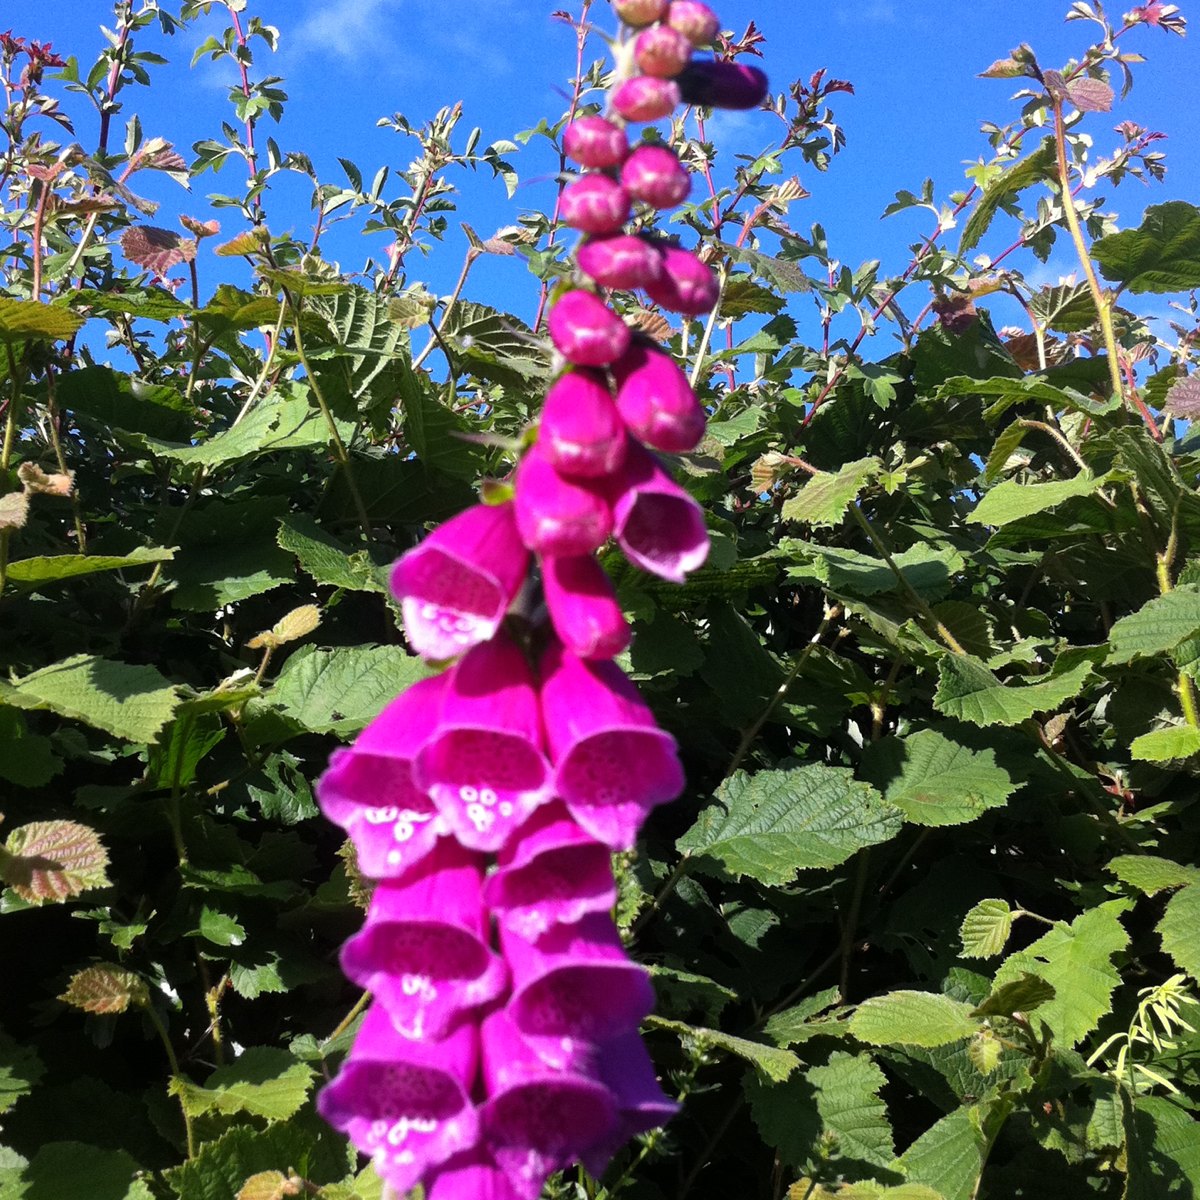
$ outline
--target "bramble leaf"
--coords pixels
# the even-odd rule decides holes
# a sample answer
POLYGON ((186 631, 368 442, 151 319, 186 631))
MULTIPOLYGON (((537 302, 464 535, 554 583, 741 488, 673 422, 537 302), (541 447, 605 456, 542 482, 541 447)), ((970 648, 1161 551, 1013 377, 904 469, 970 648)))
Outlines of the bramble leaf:
POLYGON ((94 830, 72 821, 52 820, 25 824, 11 831, 0 854, 0 880, 10 886, 25 901, 32 904, 69 899, 87 890, 108 885, 109 855, 94 830))
POLYGON ((1200 981, 1200 886, 1192 884, 1175 893, 1167 904, 1163 917, 1156 927, 1162 939, 1163 949, 1172 957, 1179 968, 1192 976, 1193 980, 1200 981))
POLYGON ((991 957, 1002 952, 1010 934, 1013 921, 1013 913, 1008 903, 1001 899, 985 899, 973 907, 965 916, 960 929, 963 956, 983 958, 991 957))
POLYGON ((868 457, 846 464, 836 472, 821 472, 809 479, 796 495, 785 501, 782 511, 782 519, 811 525, 815 527, 830 527, 840 524, 850 504, 856 501, 859 494, 883 469, 879 459, 868 457))
POLYGON ((251 1047, 244 1050, 231 1065, 215 1069, 202 1087, 178 1076, 171 1080, 170 1090, 193 1117, 212 1112, 234 1115, 243 1113, 271 1121, 282 1121, 294 1115, 303 1106, 311 1088, 314 1071, 285 1050, 271 1047, 251 1047))
POLYGON ((978 1030, 978 1022, 973 1018, 971 1005, 937 993, 898 990, 868 999, 861 1004, 849 1022, 850 1033, 861 1041, 874 1045, 889 1046, 913 1045, 930 1048, 947 1044, 973 1035, 978 1030))
POLYGON ((117 1014, 127 1011, 130 1007, 145 1008, 150 1002, 148 985, 142 977, 134 972, 112 964, 98 964, 84 969, 72 975, 66 990, 58 999, 74 1007, 93 1014, 117 1014))
POLYGON ((1200 286, 1200 208, 1182 201, 1170 201, 1148 207, 1138 228, 1110 234, 1093 243, 1092 252, 1105 278, 1121 284, 1125 290, 1137 294, 1152 293, 1159 294, 1183 291, 1200 286))
POLYGON ((1057 675, 1040 678, 1037 682, 1015 685, 1004 684, 978 659, 968 655, 946 655, 939 661, 939 685, 934 700, 935 707, 945 715, 977 725, 1018 725, 1037 713, 1052 712, 1081 691, 1091 674, 1092 668, 1090 661, 1083 661, 1057 675))
POLYGON ((1108 864, 1108 869, 1119 879, 1147 895, 1153 895, 1162 890, 1172 889, 1200 882, 1200 869, 1158 856, 1141 854, 1116 856, 1108 864))

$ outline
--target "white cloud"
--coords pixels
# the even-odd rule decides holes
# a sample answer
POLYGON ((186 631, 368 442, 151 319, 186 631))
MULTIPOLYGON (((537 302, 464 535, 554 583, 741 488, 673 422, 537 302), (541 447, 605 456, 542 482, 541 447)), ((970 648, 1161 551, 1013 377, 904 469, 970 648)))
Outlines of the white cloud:
POLYGON ((330 54, 345 61, 378 64, 381 55, 389 53, 395 46, 389 30, 389 10, 395 7, 395 0, 319 0, 296 28, 289 39, 302 52, 330 54))

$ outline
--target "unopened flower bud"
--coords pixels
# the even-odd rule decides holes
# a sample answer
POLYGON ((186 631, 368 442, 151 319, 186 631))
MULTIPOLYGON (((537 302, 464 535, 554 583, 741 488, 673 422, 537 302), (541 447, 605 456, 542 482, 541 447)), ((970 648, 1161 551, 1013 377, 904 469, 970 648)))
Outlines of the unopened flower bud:
POLYGON ((582 271, 605 287, 624 289, 644 288, 655 282, 661 277, 663 266, 662 256, 653 244, 636 235, 616 235, 590 240, 580 247, 577 254, 577 262, 582 271))
POLYGON ((560 376, 547 392, 539 427, 538 445, 557 472, 569 478, 595 478, 608 475, 620 465, 626 449, 625 429, 614 403, 604 372, 585 368, 577 368, 560 376))
POLYGON ((691 177, 674 152, 664 147, 645 145, 638 148, 627 158, 621 169, 621 180, 628 195, 661 210, 673 208, 686 198, 691 188, 691 177))
POLYGON ((624 131, 601 116, 589 116, 575 120, 566 127, 563 133, 563 150, 566 157, 585 167, 601 169, 619 165, 628 154, 628 142, 624 131))
POLYGON ((663 78, 678 76, 691 59, 692 44, 682 33, 665 25, 658 25, 643 31, 637 38, 634 50, 636 60, 641 70, 647 75, 663 78))
POLYGON ((720 23, 715 13, 705 4, 697 0, 671 0, 667 19, 669 26, 683 34, 693 46, 698 47, 712 45, 720 32, 720 23))
POLYGON ((683 453, 693 450, 704 436, 706 415, 693 390, 686 375, 671 356, 642 343, 636 343, 611 367, 618 386, 616 405, 620 415, 631 433, 646 446, 667 453, 683 453))
POLYGON ((768 80, 764 73, 754 67, 723 61, 697 60, 690 63, 677 79, 683 103, 711 108, 740 110, 756 108, 766 98, 768 87, 768 80))
POLYGON ((614 0, 614 7, 621 20, 632 27, 640 27, 662 20, 668 10, 668 0, 614 0))
POLYGON ((668 116, 680 103, 679 87, 672 79, 662 79, 647 75, 628 78, 618 86, 612 96, 613 107, 625 120, 633 122, 649 122, 668 116))
POLYGON ((626 351, 630 340, 629 329, 618 316, 592 293, 576 289, 561 296, 550 313, 548 323, 551 340, 562 355, 572 363, 584 366, 606 366, 626 351))
POLYGON ((563 222, 570 227, 589 234, 600 235, 618 232, 630 215, 631 207, 630 197, 621 184, 604 174, 595 173, 585 175, 567 186, 562 193, 560 215, 563 222))
POLYGON ((662 250, 664 271, 659 280, 646 286, 645 290, 656 303, 668 310, 688 316, 696 316, 711 310, 718 300, 719 286, 715 273, 692 253, 673 246, 662 250))

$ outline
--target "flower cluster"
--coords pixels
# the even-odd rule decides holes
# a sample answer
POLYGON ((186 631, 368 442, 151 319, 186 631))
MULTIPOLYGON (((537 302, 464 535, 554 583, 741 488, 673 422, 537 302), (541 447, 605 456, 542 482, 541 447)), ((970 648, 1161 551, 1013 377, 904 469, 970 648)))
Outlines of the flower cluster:
MULTIPOLYGON (((709 546, 702 512, 654 454, 691 451, 703 435, 706 415, 679 366, 664 350, 641 340, 585 282, 559 296, 549 315, 549 332, 565 366, 548 391, 536 439, 516 467, 511 498, 477 505, 441 526, 395 564, 391 580, 413 650, 447 669, 418 683, 390 704, 349 749, 337 750, 318 788, 323 811, 350 833, 362 873, 376 881, 364 927, 343 947, 342 968, 375 998, 342 1071, 320 1094, 320 1111, 374 1161, 395 1191, 424 1185, 429 1200, 534 1200, 549 1174, 577 1161, 597 1175, 628 1137, 663 1123, 677 1107, 663 1093, 636 1029, 654 1002, 647 972, 627 959, 611 915, 616 896, 610 853, 631 848, 650 809, 676 797, 684 783, 675 745, 612 659, 629 645, 629 628, 596 552, 611 538, 639 568, 676 582, 704 562, 709 546), (507 619, 540 586, 548 628, 507 619)), ((671 150, 650 143, 630 150, 625 122, 660 118, 702 85, 710 105, 727 89, 742 103, 747 78, 730 64, 691 62, 693 46, 710 43, 719 29, 711 11, 694 0, 616 5, 637 33, 634 54, 641 71, 615 89, 612 118, 583 117, 564 130, 566 153, 586 170, 563 193, 564 221, 587 235, 576 257, 581 274, 602 287, 642 288, 663 307, 692 315, 712 307, 718 296, 712 271, 686 250, 622 231, 636 203, 660 210, 682 203, 690 178, 671 150)))

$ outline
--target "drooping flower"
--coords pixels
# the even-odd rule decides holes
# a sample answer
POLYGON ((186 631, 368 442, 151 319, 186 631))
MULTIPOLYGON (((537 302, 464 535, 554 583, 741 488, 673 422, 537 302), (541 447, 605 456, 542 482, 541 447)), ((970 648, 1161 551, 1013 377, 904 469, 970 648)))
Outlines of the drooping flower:
POLYGON ((628 142, 624 131, 618 126, 600 116, 588 116, 577 119, 567 126, 563 133, 563 150, 566 157, 585 167, 601 169, 619 165, 628 153, 628 142))
POLYGON ((579 269, 604 287, 628 290, 647 287, 660 279, 663 269, 661 254, 652 243, 636 235, 616 234, 608 236, 590 239, 579 248, 576 256, 579 269))
POLYGON ((560 219, 570 227, 595 236, 619 232, 631 213, 631 199, 619 182, 602 173, 589 173, 569 184, 561 194, 560 219))
MULTIPOLYGON (((691 175, 682 165, 674 152, 664 147, 643 145, 633 151, 621 166, 621 181, 627 194, 634 199, 644 202, 659 210, 666 210, 681 204, 691 191, 691 175)), ((656 273, 650 279, 651 283, 660 276, 656 273)))
POLYGON ((550 770, 541 749, 541 723, 533 678, 522 651, 502 632, 489 642, 475 647, 450 671, 435 734, 419 749, 414 761, 414 778, 426 790, 454 836, 467 848, 483 851, 497 851, 520 824, 551 795, 550 770))
POLYGON ((496 505, 478 504, 439 526, 424 541, 401 557, 392 570, 391 585, 402 606, 406 632, 413 649, 427 659, 444 660, 456 658, 472 646, 492 638, 525 579, 530 557, 519 536, 511 501, 496 505))
POLYGON ((526 453, 517 470, 515 478, 515 506, 518 528, 527 547, 543 555, 571 555, 586 554, 600 547, 612 533, 613 521, 610 504, 600 490, 566 478, 556 470, 546 450, 536 445, 526 453))
POLYGON ((435 851, 402 879, 379 884, 373 892, 365 926, 344 945, 340 962, 346 975, 373 994, 377 1003, 387 1010, 396 1029, 410 1039, 439 1039, 466 1013, 500 997, 508 981, 504 964, 488 946, 489 927, 481 895, 483 867, 480 857, 461 848, 452 838, 441 839, 435 851))
POLYGON ((628 429, 643 444, 666 453, 683 453, 694 449, 703 438, 707 417, 687 377, 673 357, 641 342, 636 342, 612 367, 617 386, 617 408, 628 429))
POLYGON ((673 80, 656 78, 652 76, 634 76, 621 83, 614 92, 612 98, 613 107, 626 121, 635 122, 655 121, 672 113, 681 101, 678 85, 673 80))
POLYGON ((542 659, 541 703, 548 745, 555 770, 555 790, 584 830, 616 851, 630 849, 647 814, 655 806, 673 800, 685 785, 674 739, 659 727, 634 685, 614 663, 606 661, 584 661, 552 641, 542 659))
POLYGON ((685 35, 694 47, 712 45, 720 32, 720 22, 716 15, 709 7, 698 0, 671 0, 667 17, 668 25, 685 35))
POLYGON ((574 290, 561 295, 548 316, 548 328, 555 347, 568 361, 577 365, 599 367, 607 366, 626 351, 630 341, 630 331, 623 321, 596 296, 584 290, 574 290))
POLYGON ((727 110, 743 110, 755 108, 767 97, 768 81, 764 73, 756 67, 725 61, 697 59, 690 62, 677 78, 683 103, 727 110))
POLYGON ((646 75, 665 78, 676 77, 692 58, 692 44, 685 35, 668 25, 659 24, 642 31, 635 40, 634 55, 639 67, 646 75))
POLYGON ((477 1147, 449 1161, 441 1167, 426 1191, 427 1200, 523 1200, 523 1194, 516 1191, 505 1173, 483 1147, 477 1147))
POLYGON ((352 747, 336 750, 316 789, 323 813, 347 831, 355 846, 360 871, 370 879, 398 878, 427 855, 448 827, 427 794, 414 781, 412 765, 416 753, 434 731, 448 677, 442 676, 419 681, 387 706, 361 733, 352 747))
POLYGON ((557 473, 568 478, 592 479, 610 474, 620 465, 626 450, 625 427, 617 411, 605 374, 590 368, 576 368, 560 376, 550 388, 546 396, 539 425, 538 447, 557 473))
POLYGON ((719 285, 715 273, 693 253, 673 246, 662 248, 664 270, 658 279, 646 285, 647 294, 662 307, 685 316, 697 316, 710 311, 716 303, 719 295, 719 285))
POLYGON ((592 555, 550 556, 542 559, 543 592, 552 624, 559 639, 571 652, 582 658, 612 659, 629 645, 630 631, 609 577, 592 555))

